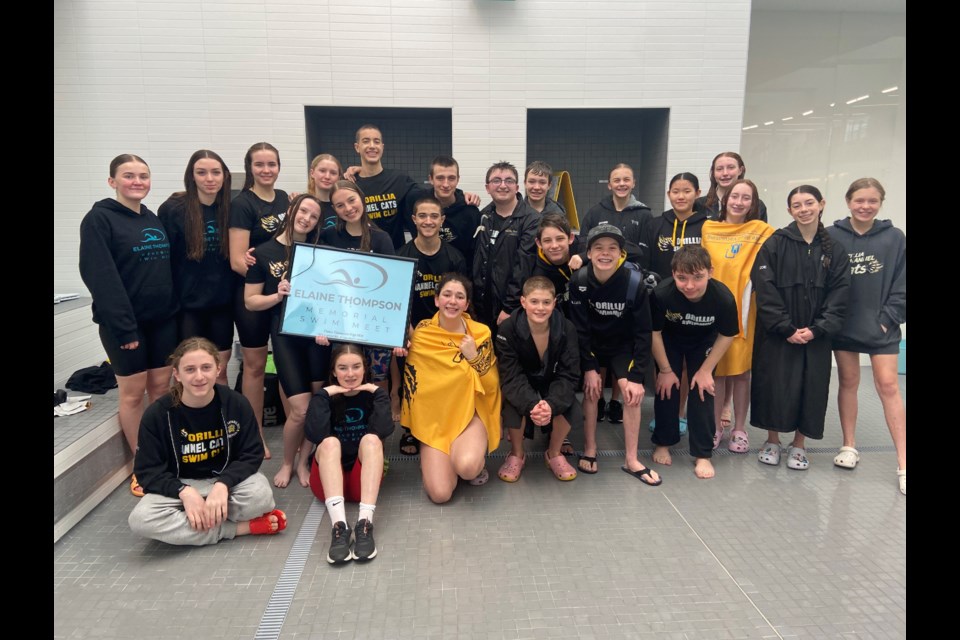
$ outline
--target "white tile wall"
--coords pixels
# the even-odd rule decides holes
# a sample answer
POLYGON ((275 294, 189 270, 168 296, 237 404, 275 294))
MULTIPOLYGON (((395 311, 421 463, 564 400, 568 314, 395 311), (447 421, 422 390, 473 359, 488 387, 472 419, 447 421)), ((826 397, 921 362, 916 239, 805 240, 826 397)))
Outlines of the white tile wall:
POLYGON ((101 345, 97 327, 92 321, 92 312, 90 306, 86 306, 54 315, 54 362, 53 381, 54 389, 62 387, 72 373, 81 368, 98 365, 106 359, 106 355, 101 345))
POLYGON ((219 151, 233 171, 242 170, 242 155, 252 142, 268 140, 280 148, 283 161, 280 188, 301 189, 306 170, 303 105, 453 107, 453 153, 460 163, 464 189, 482 192, 483 172, 492 162, 503 159, 525 166, 526 107, 671 107, 667 174, 690 169, 701 175, 716 151, 739 146, 750 15, 750 0, 520 0, 513 2, 486 0, 282 0, 178 1, 142 0, 135 4, 97 0, 54 2, 55 195, 54 289, 84 291, 77 272, 78 225, 93 201, 111 195, 106 183, 107 163, 120 152, 143 155, 153 169, 153 191, 145 203, 154 210, 179 184, 187 157, 199 147, 219 151))

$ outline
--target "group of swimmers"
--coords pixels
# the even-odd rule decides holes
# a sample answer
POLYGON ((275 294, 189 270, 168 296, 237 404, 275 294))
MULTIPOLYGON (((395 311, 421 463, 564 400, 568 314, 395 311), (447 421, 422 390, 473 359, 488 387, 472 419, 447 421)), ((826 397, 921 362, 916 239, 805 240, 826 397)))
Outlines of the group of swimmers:
POLYGON ((485 188, 492 202, 481 210, 478 196, 458 190, 459 168, 454 158, 439 155, 429 167, 429 188, 381 165, 384 143, 378 127, 365 125, 355 134, 360 166, 344 169, 335 157, 321 153, 310 165, 307 190, 291 197, 275 187, 280 168, 279 151, 267 143, 254 144, 245 155, 243 193, 231 200, 230 172, 220 155, 205 149, 192 154, 184 174, 184 191, 172 194, 155 215, 141 203, 150 191, 150 169, 137 155, 119 155, 111 164, 108 182, 117 195, 97 202, 81 223, 80 272, 93 297, 93 315, 119 383, 121 427, 136 457, 131 489, 141 499, 128 520, 136 533, 175 544, 205 544, 238 535, 279 533, 287 525, 259 465, 271 456, 262 432, 264 366, 270 343, 286 405, 282 462, 272 484, 283 489, 294 477, 325 503, 332 519, 331 564, 376 557, 372 523, 384 466, 383 441, 401 424, 401 453, 419 454, 424 490, 436 504, 449 501, 460 479, 479 486, 489 480, 484 459, 508 433, 510 451, 497 473, 502 481, 517 482, 527 462, 523 439, 547 432, 545 466, 561 482, 597 472, 597 421, 623 422, 625 446, 623 471, 651 487, 662 483, 659 473, 639 460, 640 406, 647 382, 655 389, 652 462, 671 466, 671 449, 687 430, 696 477, 713 478, 712 453, 725 439, 732 452, 749 451, 746 421, 769 432, 758 461, 777 466, 781 458, 780 432, 795 434, 785 456, 788 469, 807 469, 805 438, 822 439, 833 352, 840 377, 839 406, 844 441, 834 464, 852 469, 860 459, 855 444, 860 353, 868 353, 897 455, 899 488, 905 494, 905 413, 896 377, 901 325, 905 320, 905 236, 888 221, 876 220, 886 194, 877 180, 853 181, 845 197, 851 215, 826 228, 821 221, 826 202, 817 188, 806 184, 790 191, 785 202, 794 222, 775 232, 739 155, 728 151, 713 158, 707 195, 691 172, 672 177, 667 194, 673 207, 657 218, 634 195, 633 168, 620 163, 610 171, 607 196, 587 213, 576 236, 562 206, 548 196, 553 170, 541 161, 526 167, 521 197, 519 171, 507 161, 494 164, 486 173, 485 188), (288 269, 295 242, 417 258, 407 345, 390 349, 281 334, 279 309, 290 290, 288 269), (242 395, 225 386, 235 323, 243 356, 242 395), (573 467, 570 429, 582 422, 585 443, 573 467), (359 503, 356 525, 348 527, 344 501, 359 503), (652 356, 656 380, 646 380, 652 356))

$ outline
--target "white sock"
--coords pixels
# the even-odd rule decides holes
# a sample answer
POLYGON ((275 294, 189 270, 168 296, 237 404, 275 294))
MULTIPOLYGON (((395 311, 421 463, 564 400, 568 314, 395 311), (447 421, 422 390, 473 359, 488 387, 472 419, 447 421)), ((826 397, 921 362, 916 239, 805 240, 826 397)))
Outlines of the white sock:
POLYGON ((330 516, 331 526, 337 522, 342 522, 346 523, 345 508, 343 496, 335 496, 326 498, 325 503, 326 507, 330 516))
POLYGON ((375 504, 369 504, 361 502, 360 501, 359 506, 358 520, 365 519, 372 524, 373 516, 376 506, 375 504))

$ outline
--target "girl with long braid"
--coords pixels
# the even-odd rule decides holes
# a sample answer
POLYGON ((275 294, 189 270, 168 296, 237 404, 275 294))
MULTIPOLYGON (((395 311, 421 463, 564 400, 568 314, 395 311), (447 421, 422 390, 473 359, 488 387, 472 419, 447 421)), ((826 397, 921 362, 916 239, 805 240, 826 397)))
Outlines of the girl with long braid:
POLYGON ((820 220, 826 203, 817 187, 802 185, 790 191, 787 199, 788 211, 795 222, 775 232, 762 246, 753 267, 751 278, 757 295, 758 329, 754 341, 751 425, 768 429, 768 437, 758 456, 760 463, 778 465, 781 457, 780 432, 796 432, 788 453, 787 468, 799 470, 807 469, 809 465, 804 446, 806 438, 822 439, 830 385, 832 336, 836 335, 843 325, 850 279, 848 257, 842 246, 832 241, 820 220))

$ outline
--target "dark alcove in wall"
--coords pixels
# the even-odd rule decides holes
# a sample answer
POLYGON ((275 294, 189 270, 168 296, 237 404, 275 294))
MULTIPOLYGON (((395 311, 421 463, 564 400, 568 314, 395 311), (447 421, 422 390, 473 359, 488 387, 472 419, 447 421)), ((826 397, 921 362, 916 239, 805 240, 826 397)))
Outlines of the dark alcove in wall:
POLYGON ((361 164, 353 146, 357 129, 364 124, 374 124, 381 129, 385 146, 382 163, 384 167, 405 172, 417 182, 426 182, 431 160, 435 155, 452 155, 452 118, 450 109, 440 108, 357 107, 341 107, 305 106, 307 164, 319 153, 331 153, 346 167, 361 164))
POLYGON ((527 163, 537 160, 547 161, 555 170, 565 170, 570 173, 578 211, 581 217, 593 206, 610 193, 607 188, 608 174, 615 164, 625 162, 634 168, 637 184, 635 196, 650 207, 655 217, 664 211, 669 108, 560 108, 555 109, 527 109, 527 163))

